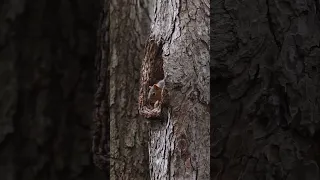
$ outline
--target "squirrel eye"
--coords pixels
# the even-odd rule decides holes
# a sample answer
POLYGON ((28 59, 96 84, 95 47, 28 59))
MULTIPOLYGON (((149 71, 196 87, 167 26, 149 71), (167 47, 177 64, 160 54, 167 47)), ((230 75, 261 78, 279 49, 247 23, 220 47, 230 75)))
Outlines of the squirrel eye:
POLYGON ((155 95, 155 92, 153 92, 152 95, 155 95))

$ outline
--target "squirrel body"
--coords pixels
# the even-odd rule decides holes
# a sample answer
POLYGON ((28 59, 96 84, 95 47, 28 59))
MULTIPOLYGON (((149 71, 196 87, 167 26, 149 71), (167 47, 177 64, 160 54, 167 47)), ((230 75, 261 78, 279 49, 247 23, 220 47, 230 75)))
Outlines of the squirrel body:
POLYGON ((148 100, 151 104, 155 104, 158 100, 158 102, 161 101, 161 96, 163 88, 164 90, 165 84, 164 80, 160 80, 158 83, 153 85, 154 86, 149 86, 148 100))

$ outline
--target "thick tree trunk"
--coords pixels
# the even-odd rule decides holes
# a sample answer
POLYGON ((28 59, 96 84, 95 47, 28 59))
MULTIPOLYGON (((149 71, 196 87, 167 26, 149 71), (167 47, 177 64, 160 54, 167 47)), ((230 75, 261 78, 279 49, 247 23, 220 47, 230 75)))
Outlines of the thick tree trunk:
POLYGON ((303 1, 265 0, 255 1, 243 0, 240 5, 237 1, 214 1, 212 3, 212 36, 211 40, 212 54, 211 74, 213 78, 211 82, 212 112, 213 139, 211 157, 213 179, 286 179, 290 180, 319 179, 319 125, 320 120, 319 113, 319 61, 320 53, 319 44, 320 38, 319 1, 303 1))
POLYGON ((210 144, 209 123, 209 31, 209 1, 183 1, 157 1, 155 10, 155 20, 151 34, 157 42, 160 38, 164 43, 162 57, 166 88, 169 93, 169 104, 168 117, 164 123, 157 123, 151 122, 153 126, 151 130, 150 145, 149 149, 150 153, 150 163, 151 179, 199 179, 206 180, 210 179, 209 174, 209 148, 210 144))
POLYGON ((45 0, 28 0, 22 1, 6 0, 0 2, 0 146, 0 180, 7 180, 71 180, 75 179, 80 180, 104 179, 106 178, 92 163, 90 152, 91 136, 90 127, 92 122, 93 80, 96 25, 100 8, 99 1, 67 1, 45 0))
POLYGON ((149 2, 140 0, 112 0, 110 6, 110 31, 109 35, 110 41, 110 62, 108 67, 110 71, 109 98, 110 100, 108 104, 110 115, 110 178, 114 180, 144 180, 149 179, 148 156, 148 133, 147 122, 140 118, 138 112, 138 105, 139 85, 141 62, 143 58, 143 50, 146 39, 150 30, 150 21, 151 17, 149 11, 149 2))

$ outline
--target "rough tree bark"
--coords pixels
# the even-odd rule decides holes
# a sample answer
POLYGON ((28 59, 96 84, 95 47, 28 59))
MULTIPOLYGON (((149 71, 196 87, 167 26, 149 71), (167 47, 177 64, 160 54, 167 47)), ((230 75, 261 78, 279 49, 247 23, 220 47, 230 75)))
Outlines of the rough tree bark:
MULTIPOLYGON (((143 57, 143 50, 146 39, 150 30, 150 21, 152 17, 149 11, 149 2, 141 0, 112 0, 110 3, 110 11, 103 14, 103 16, 109 16, 110 20, 109 35, 108 33, 109 43, 109 47, 106 46, 101 49, 102 56, 97 59, 101 63, 97 63, 99 71, 107 64, 110 77, 107 79, 103 73, 97 76, 98 81, 110 80, 105 87, 98 85, 102 88, 106 88, 102 95, 97 92, 96 97, 98 102, 95 113, 96 123, 96 137, 94 148, 98 147, 97 151, 102 148, 103 151, 108 148, 103 138, 108 137, 107 125, 104 124, 110 122, 110 178, 114 180, 144 180, 149 179, 148 156, 148 136, 147 121, 145 121, 138 115, 138 104, 140 68, 143 57), (103 110, 103 108, 109 111, 110 116, 103 110), (109 96, 109 100, 105 99, 109 96)), ((104 32, 102 32, 101 40, 106 39, 104 32)), ((100 151, 100 156, 96 159, 104 161, 100 151)), ((105 1, 105 4, 109 5, 109 1, 105 1)), ((102 151, 102 155, 107 153, 102 151)), ((107 21, 101 22, 107 24, 107 21)))
POLYGON ((211 165, 212 179, 253 179, 300 180, 304 179, 313 180, 319 179, 319 124, 320 120, 319 107, 319 74, 320 44, 320 11, 319 1, 303 0, 292 1, 280 0, 245 0, 240 2, 229 0, 220 1, 211 0, 211 15, 212 19, 211 30, 211 45, 212 51, 211 74, 213 78, 211 82, 212 124, 214 130, 212 136, 211 165))
POLYGON ((110 45, 109 28, 110 20, 109 9, 110 11, 108 0, 104 0, 103 3, 103 8, 101 9, 99 25, 97 32, 97 52, 95 62, 95 90, 94 101, 93 124, 93 133, 92 144, 93 160, 96 166, 102 170, 106 172, 107 177, 111 176, 110 175, 110 136, 110 118, 108 117, 109 113, 108 103, 109 97, 109 73, 108 69, 109 59, 109 51, 110 45))
POLYGON ((92 113, 92 104, 94 91, 93 82, 96 24, 100 8, 97 0, 92 1, 22 0, 5 0, 0 3, 0 143, 0 180, 59 180, 63 179, 70 180, 76 179, 80 180, 105 179, 106 177, 94 166, 90 157, 92 113))
POLYGON ((149 151, 150 155, 150 169, 151 179, 177 179, 181 180, 194 179, 201 179, 205 180, 209 179, 209 149, 210 144, 209 121, 209 57, 209 1, 183 1, 156 1, 155 8, 155 18, 153 23, 150 37, 154 38, 156 42, 163 42, 163 51, 162 55, 166 89, 168 90, 170 102, 169 101, 168 118, 162 123, 156 123, 152 122, 152 127, 150 133, 149 151))

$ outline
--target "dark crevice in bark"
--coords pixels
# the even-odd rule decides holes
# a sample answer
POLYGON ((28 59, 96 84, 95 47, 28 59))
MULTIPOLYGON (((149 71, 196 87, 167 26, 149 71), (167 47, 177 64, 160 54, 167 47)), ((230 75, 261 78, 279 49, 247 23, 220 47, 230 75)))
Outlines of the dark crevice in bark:
POLYGON ((234 51, 239 49, 239 45, 241 42, 239 36, 238 36, 236 27, 234 22, 235 20, 234 16, 233 16, 229 10, 228 11, 225 5, 225 1, 227 0, 224 0, 223 4, 222 2, 222 7, 228 15, 229 17, 232 21, 232 29, 228 31, 230 32, 234 35, 233 36, 236 40, 236 41, 233 46, 229 47, 228 48, 228 52, 232 53, 234 51))
POLYGON ((143 3, 143 0, 138 1, 140 2, 140 4, 139 2, 140 6, 143 10, 145 14, 147 14, 148 19, 151 23, 152 20, 149 13, 148 8, 149 7, 144 7, 147 5, 143 3))
POLYGON ((270 32, 273 36, 273 38, 277 46, 278 46, 279 52, 281 52, 281 48, 282 46, 280 42, 280 41, 277 40, 276 35, 275 28, 273 24, 271 15, 270 10, 270 5, 269 1, 271 0, 266 0, 267 10, 267 17, 269 26, 270 32))
POLYGON ((259 83, 258 79, 259 81, 258 75, 259 77, 260 67, 258 63, 257 65, 257 69, 255 74, 254 75, 253 79, 251 80, 250 81, 248 86, 242 95, 232 100, 238 100, 244 97, 246 97, 246 96, 251 89, 253 89, 253 87, 257 85, 259 83))
POLYGON ((280 118, 280 125, 284 130, 288 130, 289 129, 289 125, 287 119, 289 114, 288 115, 289 106, 287 94, 285 91, 285 87, 281 86, 279 82, 278 88, 279 102, 280 103, 279 106, 280 118))
POLYGON ((316 11, 316 15, 318 19, 319 21, 320 19, 320 4, 319 0, 315 0, 316 11))
MULTIPOLYGON (((168 157, 167 162, 168 166, 167 164, 168 171, 168 175, 169 179, 170 180, 171 176, 171 154, 170 150, 167 150, 167 147, 170 147, 166 145, 168 144, 165 144, 165 150, 163 151, 168 152, 168 156, 166 157, 168 157)), ((167 128, 166 130, 166 134, 165 132, 167 138, 167 128)), ((168 142, 166 141, 165 141, 166 143, 168 142)))

